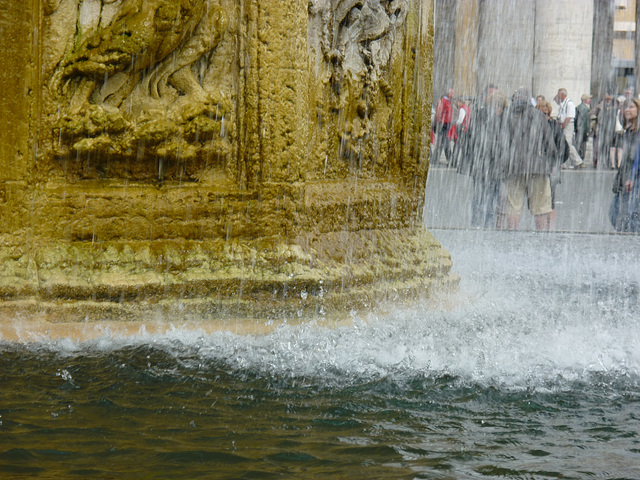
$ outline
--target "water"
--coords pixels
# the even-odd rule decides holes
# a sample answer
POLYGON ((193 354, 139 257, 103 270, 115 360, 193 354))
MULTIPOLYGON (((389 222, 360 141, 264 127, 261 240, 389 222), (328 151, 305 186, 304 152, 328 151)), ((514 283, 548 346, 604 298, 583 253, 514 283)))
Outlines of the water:
POLYGON ((462 277, 460 294, 453 299, 454 308, 429 311, 421 306, 379 315, 354 313, 354 325, 328 329, 313 325, 285 326, 268 335, 242 336, 221 332, 210 334, 176 329, 164 334, 114 338, 104 337, 84 342, 42 340, 22 344, 0 343, 0 478, 69 478, 360 479, 572 478, 621 479, 640 478, 640 317, 637 313, 640 284, 640 244, 634 236, 555 234, 435 230, 435 234, 452 253, 456 270, 462 277))

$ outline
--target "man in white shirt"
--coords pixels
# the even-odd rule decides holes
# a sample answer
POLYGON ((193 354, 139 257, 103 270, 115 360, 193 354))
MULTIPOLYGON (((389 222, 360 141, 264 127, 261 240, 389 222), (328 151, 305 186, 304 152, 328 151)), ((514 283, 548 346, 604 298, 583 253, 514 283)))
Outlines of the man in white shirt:
POLYGON ((571 100, 567 98, 567 90, 564 88, 560 88, 555 98, 556 103, 559 105, 557 120, 562 128, 564 136, 569 146, 570 152, 570 160, 568 161, 569 165, 563 164, 563 168, 584 167, 583 159, 579 155, 573 143, 574 137, 574 125, 576 113, 576 109, 574 104, 571 100))

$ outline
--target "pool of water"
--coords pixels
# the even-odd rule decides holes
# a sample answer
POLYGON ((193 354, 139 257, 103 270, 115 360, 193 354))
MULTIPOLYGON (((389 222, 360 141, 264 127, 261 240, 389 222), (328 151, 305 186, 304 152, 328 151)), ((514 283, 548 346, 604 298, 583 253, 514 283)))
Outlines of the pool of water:
POLYGON ((574 478, 640 479, 640 242, 633 236, 435 230, 435 234, 453 255, 454 268, 462 277, 460 292, 448 302, 453 308, 433 310, 426 304, 382 314, 352 312, 354 325, 328 329, 314 324, 283 326, 269 334, 241 336, 226 332, 206 333, 176 328, 162 335, 106 336, 82 342, 41 339, 17 344, 0 340, 0 478, 57 478, 357 479, 574 478))

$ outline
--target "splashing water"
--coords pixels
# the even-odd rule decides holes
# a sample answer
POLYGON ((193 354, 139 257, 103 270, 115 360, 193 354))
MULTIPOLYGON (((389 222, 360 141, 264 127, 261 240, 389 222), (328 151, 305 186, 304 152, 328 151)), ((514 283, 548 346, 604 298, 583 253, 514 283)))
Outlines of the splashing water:
POLYGON ((0 392, 0 471, 25 478, 68 478, 73 476, 173 478, 473 478, 632 478, 640 476, 640 441, 637 426, 640 403, 640 319, 637 313, 640 278, 640 246, 629 236, 440 231, 435 234, 451 252, 462 281, 459 295, 449 301, 457 306, 445 311, 430 311, 423 307, 364 316, 354 311, 354 326, 326 329, 312 323, 298 326, 286 325, 267 335, 241 336, 228 332, 208 333, 175 329, 164 334, 114 338, 107 336, 84 342, 62 340, 0 345, 2 385, 0 392))

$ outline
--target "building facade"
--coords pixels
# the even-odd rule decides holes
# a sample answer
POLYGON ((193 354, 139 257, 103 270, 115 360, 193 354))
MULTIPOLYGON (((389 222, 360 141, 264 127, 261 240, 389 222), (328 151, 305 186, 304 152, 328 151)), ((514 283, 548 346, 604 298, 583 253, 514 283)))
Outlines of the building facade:
POLYGON ((524 2, 517 0, 435 0, 435 49, 433 93, 436 98, 452 86, 458 96, 470 97, 478 95, 486 86, 492 84, 508 95, 523 85, 535 95, 540 94, 551 100, 560 87, 566 88, 570 97, 578 104, 581 94, 588 93, 599 99, 607 91, 620 94, 627 88, 636 89, 639 75, 637 75, 639 34, 636 27, 640 16, 640 3, 635 0, 535 0, 524 2))

